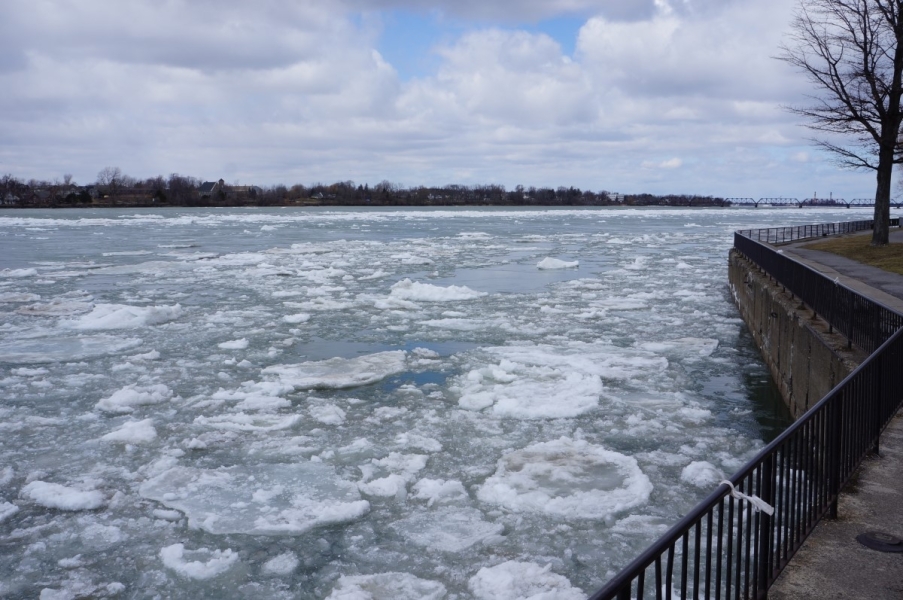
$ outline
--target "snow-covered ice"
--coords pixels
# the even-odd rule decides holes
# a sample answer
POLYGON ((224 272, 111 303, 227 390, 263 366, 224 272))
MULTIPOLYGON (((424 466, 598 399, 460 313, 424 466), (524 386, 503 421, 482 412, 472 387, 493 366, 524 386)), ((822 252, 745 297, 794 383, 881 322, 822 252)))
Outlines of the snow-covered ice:
POLYGON ((470 579, 469 586, 478 600, 582 600, 586 596, 582 590, 573 587, 568 579, 551 571, 551 563, 544 566, 528 562, 508 561, 492 567, 484 567, 470 579))
POLYGON ((405 351, 389 351, 347 359, 338 357, 320 361, 314 361, 288 365, 280 365, 268 367, 263 370, 264 375, 274 376, 281 384, 293 389, 305 389, 330 388, 335 389, 355 387, 374 383, 394 374, 405 371, 407 367, 405 351))
POLYGON ((609 517, 646 503, 653 488, 648 478, 640 469, 635 459, 587 442, 563 437, 557 440, 533 444, 523 449, 506 454, 499 460, 497 471, 478 489, 477 496, 482 501, 503 506, 513 511, 540 512, 563 517, 596 519, 609 517))
POLYGON ((551 257, 546 257, 537 264, 537 268, 541 270, 551 270, 560 269, 577 268, 579 265, 579 261, 565 261, 551 257))
POLYGON ((239 559, 238 554, 229 549, 223 550, 212 550, 205 548, 201 548, 194 550, 186 550, 184 544, 178 543, 160 549, 160 558, 165 566, 185 578, 195 580, 207 580, 221 575, 229 570, 239 559))
POLYGON ((20 491, 20 497, 47 508, 69 511, 94 510, 100 508, 104 502, 104 494, 97 489, 83 490, 55 483, 37 480, 26 484, 20 491))
POLYGON ((182 313, 181 305, 165 306, 142 307, 113 304, 96 304, 90 313, 78 318, 61 324, 64 327, 80 330, 101 330, 135 328, 160 324, 179 318, 182 313))
POLYGON ((445 586, 438 582, 418 578, 406 573, 389 572, 372 575, 341 576, 327 600, 440 600, 446 597, 447 592, 445 586))
POLYGON ((500 534, 504 529, 503 525, 485 521, 481 512, 477 509, 444 507, 439 509, 418 512, 397 522, 393 526, 400 535, 412 543, 425 548, 449 552, 461 552, 490 537, 500 534))
POLYGON ((172 399, 173 392, 166 384, 154 384, 149 386, 136 386, 130 385, 116 391, 108 397, 103 398, 96 403, 95 408, 104 412, 119 414, 130 413, 140 406, 158 404, 167 402, 172 399))
POLYGON ((174 467, 146 481, 140 488, 141 495, 187 514, 189 526, 215 534, 240 533, 258 535, 300 535, 313 528, 350 521, 361 517, 369 511, 369 502, 361 499, 354 484, 336 477, 334 468, 324 464, 307 462, 296 464, 272 464, 202 469, 187 467, 174 467))

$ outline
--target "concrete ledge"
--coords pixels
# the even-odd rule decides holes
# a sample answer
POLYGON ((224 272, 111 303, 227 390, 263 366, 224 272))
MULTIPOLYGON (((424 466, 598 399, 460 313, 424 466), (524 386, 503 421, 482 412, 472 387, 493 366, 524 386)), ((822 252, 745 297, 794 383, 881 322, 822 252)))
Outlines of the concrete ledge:
POLYGON ((738 252, 732 249, 729 256, 729 282, 734 299, 793 417, 797 418, 823 397, 858 366, 867 356, 857 349, 847 350, 847 339, 841 335, 829 332, 829 325, 802 303, 784 290, 738 252))

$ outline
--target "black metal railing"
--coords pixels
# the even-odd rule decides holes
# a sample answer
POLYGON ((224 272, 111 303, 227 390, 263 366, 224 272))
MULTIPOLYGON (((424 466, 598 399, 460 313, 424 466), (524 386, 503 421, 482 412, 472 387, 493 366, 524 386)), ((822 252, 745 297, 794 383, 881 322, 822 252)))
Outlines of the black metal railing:
POLYGON ((770 243, 783 243, 810 238, 825 237, 829 235, 852 233, 873 229, 874 220, 861 220, 848 222, 807 225, 737 231, 734 236, 739 235, 758 241, 770 243))
MULTIPOLYGON (((828 322, 831 328, 846 336, 850 343, 869 353, 873 352, 896 331, 903 326, 903 315, 874 300, 865 297, 817 271, 785 255, 744 232, 735 232, 734 247, 828 322)), ((872 222, 859 221, 852 225, 872 222)), ((824 225, 812 227, 828 227, 824 225)))
MULTIPOLYGON (((733 599, 766 598, 768 589, 823 516, 836 516, 838 495, 868 452, 877 451, 880 433, 903 403, 903 379, 898 376, 903 360, 903 316, 836 283, 758 241, 758 236, 737 232, 734 246, 781 284, 808 303, 808 297, 819 306, 822 316, 842 319, 834 327, 847 327, 854 342, 870 349, 871 354, 859 367, 729 479, 738 494, 725 485, 720 486, 590 599, 609 600, 696 598, 733 599), (748 497, 756 496, 773 507, 773 514, 757 510, 748 497), (823 300, 822 295, 837 297, 823 300)), ((820 237, 823 230, 796 228, 797 236, 820 237)), ((769 234, 763 234, 763 239, 775 239, 769 234)))

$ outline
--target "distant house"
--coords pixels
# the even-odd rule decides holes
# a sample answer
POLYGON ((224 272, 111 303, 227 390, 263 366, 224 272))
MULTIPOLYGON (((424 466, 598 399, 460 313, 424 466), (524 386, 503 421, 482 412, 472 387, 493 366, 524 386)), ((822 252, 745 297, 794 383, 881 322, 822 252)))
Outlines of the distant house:
POLYGON ((201 198, 209 198, 218 192, 224 191, 225 186, 224 182, 221 178, 219 181, 213 182, 203 182, 199 188, 199 194, 201 198))
POLYGON ((0 204, 5 205, 9 205, 9 206, 18 204, 20 200, 18 196, 10 192, 7 192, 4 197, 0 197, 0 204))
POLYGON ((239 200, 253 198, 262 193, 262 189, 256 186, 242 186, 236 185, 230 186, 225 184, 224 180, 221 179, 215 182, 204 182, 199 188, 199 194, 201 198, 211 198, 217 196, 239 200))

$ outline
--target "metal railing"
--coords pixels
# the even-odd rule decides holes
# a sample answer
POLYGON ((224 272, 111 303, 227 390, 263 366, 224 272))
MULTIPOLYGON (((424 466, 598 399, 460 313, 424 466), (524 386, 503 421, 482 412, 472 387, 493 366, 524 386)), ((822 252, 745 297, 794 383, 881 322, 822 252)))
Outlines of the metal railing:
POLYGON ((852 233, 873 229, 874 220, 861 220, 848 222, 794 226, 752 230, 742 230, 735 233, 735 241, 738 235, 762 242, 773 243, 783 243, 810 238, 825 237, 829 235, 852 233))
MULTIPOLYGON (((750 232, 736 232, 735 247, 772 276, 781 285, 805 301, 812 300, 822 316, 840 319, 835 328, 847 327, 853 341, 873 353, 844 380, 729 479, 739 493, 735 496, 727 485, 721 485, 642 554, 603 587, 589 600, 675 599, 699 598, 730 599, 767 598, 767 590, 824 515, 836 516, 838 495, 868 452, 877 451, 880 433, 903 403, 903 379, 897 375, 903 363, 903 316, 854 292, 759 242, 750 232), (773 514, 756 510, 744 496, 758 496, 774 508, 773 514)), ((793 228, 811 232, 823 230, 793 228)), ((805 237, 820 237, 820 232, 805 237)))

